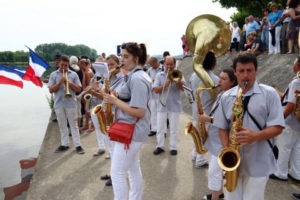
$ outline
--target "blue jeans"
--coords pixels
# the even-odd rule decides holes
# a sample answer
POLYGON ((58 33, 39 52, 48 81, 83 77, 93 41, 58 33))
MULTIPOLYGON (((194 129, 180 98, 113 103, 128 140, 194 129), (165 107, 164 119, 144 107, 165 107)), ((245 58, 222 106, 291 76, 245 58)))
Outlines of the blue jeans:
POLYGON ((265 49, 263 50, 268 49, 269 37, 269 30, 262 30, 261 36, 261 40, 263 44, 263 49, 265 49))

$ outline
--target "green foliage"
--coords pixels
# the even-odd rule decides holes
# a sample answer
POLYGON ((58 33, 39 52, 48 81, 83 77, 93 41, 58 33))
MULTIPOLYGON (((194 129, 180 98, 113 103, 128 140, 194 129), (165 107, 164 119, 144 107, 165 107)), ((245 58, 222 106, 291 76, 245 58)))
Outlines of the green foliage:
MULTIPOLYGON (((240 27, 244 24, 244 18, 247 16, 252 15, 255 17, 262 17, 263 15, 263 10, 265 9, 269 9, 269 6, 272 1, 268 0, 251 0, 253 1, 245 0, 212 0, 212 2, 219 2, 223 8, 237 8, 238 12, 231 16, 232 21, 238 21, 240 27)), ((287 0, 278 0, 272 2, 276 2, 280 5, 285 7, 286 1, 287 0)))
POLYGON ((42 44, 38 45, 35 49, 35 52, 39 54, 41 56, 47 61, 52 61, 55 55, 58 54, 72 55, 79 56, 84 55, 89 57, 90 58, 96 58, 97 56, 97 52, 95 49, 91 49, 91 48, 85 45, 80 44, 78 45, 70 46, 63 43, 52 43, 50 44, 42 44))
MULTIPOLYGON (((41 44, 39 45, 34 49, 37 54, 41 56, 44 60, 48 62, 53 61, 55 55, 59 53, 59 54, 63 54, 71 56, 72 55, 79 56, 84 55, 95 59, 97 56, 97 52, 95 49, 91 49, 90 47, 81 44, 72 46, 62 43, 53 43, 49 44, 41 44)), ((7 63, 26 62, 28 65, 29 53, 30 52, 18 51, 14 52, 8 51, 2 51, 4 52, 0 52, 0 63, 7 63)))

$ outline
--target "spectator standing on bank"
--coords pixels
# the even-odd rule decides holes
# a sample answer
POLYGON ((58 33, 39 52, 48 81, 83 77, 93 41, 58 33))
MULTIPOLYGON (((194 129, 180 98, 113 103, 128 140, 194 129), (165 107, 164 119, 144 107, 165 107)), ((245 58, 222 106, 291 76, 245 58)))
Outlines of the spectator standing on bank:
POLYGON ((282 28, 281 21, 282 11, 280 10, 278 10, 278 6, 276 3, 272 3, 271 6, 272 11, 273 12, 269 13, 269 24, 270 28, 269 39, 269 54, 279 54, 280 52, 280 40, 281 26, 282 28))
POLYGON ((240 37, 241 33, 240 29, 237 22, 233 22, 233 26, 231 38, 230 53, 234 47, 237 53, 239 50, 240 37))
POLYGON ((291 18, 291 19, 288 25, 287 37, 288 41, 288 52, 286 53, 292 53, 294 41, 297 40, 300 26, 300 4, 298 0, 289 0, 288 3, 288 7, 290 8, 289 15, 291 18))
POLYGON ((288 6, 284 9, 281 19, 282 19, 281 40, 282 40, 281 45, 281 53, 284 54, 290 52, 288 46, 288 40, 287 36, 288 32, 287 33, 288 29, 288 25, 291 20, 291 19, 288 14, 290 10, 288 6))
POLYGON ((268 50, 269 36, 269 24, 268 17, 269 13, 267 9, 262 13, 264 13, 264 17, 262 18, 262 22, 260 26, 261 30, 261 40, 263 44, 263 48, 265 52, 266 51, 268 50))

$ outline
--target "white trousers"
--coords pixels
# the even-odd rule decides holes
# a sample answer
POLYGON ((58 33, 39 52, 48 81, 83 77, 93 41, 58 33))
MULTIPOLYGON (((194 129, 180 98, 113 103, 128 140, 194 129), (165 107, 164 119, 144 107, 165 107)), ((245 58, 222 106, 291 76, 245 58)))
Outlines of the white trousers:
POLYGON ((210 161, 209 160, 208 177, 208 188, 213 191, 219 191, 222 189, 223 181, 223 174, 222 170, 219 166, 217 161, 217 157, 211 154, 210 161))
POLYGON ((278 167, 277 171, 275 175, 281 178, 285 179, 288 177, 288 173, 294 178, 300 180, 300 136, 299 131, 292 130, 288 125, 287 125, 282 133, 277 138, 277 143, 279 150, 279 156, 277 162, 277 167, 278 167), (290 171, 289 168, 289 163, 290 165, 290 171))
POLYGON ((164 135, 167 131, 167 119, 169 119, 170 135, 170 139, 169 146, 170 150, 177 150, 178 130, 179 126, 179 122, 180 112, 158 112, 157 116, 157 120, 158 130, 156 135, 157 139, 157 147, 164 149, 165 136, 164 135))
POLYGON ((94 125, 97 138, 98 146, 99 149, 105 150, 105 146, 104 142, 105 142, 107 146, 111 157, 112 157, 113 143, 114 142, 110 141, 109 136, 102 133, 97 116, 98 115, 93 114, 91 108, 90 112, 91 114, 91 118, 94 125))
POLYGON ((151 118, 151 131, 152 131, 156 132, 157 130, 157 109, 158 101, 160 100, 156 99, 151 99, 150 102, 151 118))
POLYGON ((55 111, 57 118, 58 123, 61 136, 61 145, 65 146, 69 146, 69 133, 67 125, 67 122, 69 122, 69 124, 72 136, 73 142, 75 147, 80 146, 81 146, 80 141, 79 130, 77 120, 77 108, 56 108, 55 111))
POLYGON ((279 26, 275 28, 275 42, 276 42, 274 46, 272 44, 272 37, 270 31, 269 34, 269 54, 279 54, 280 52, 280 38, 281 30, 281 26, 279 26))
MULTIPOLYGON (((193 145, 192 156, 194 160, 195 158, 195 165, 197 166, 201 166, 207 163, 207 161, 205 157, 205 154, 201 154, 197 153, 195 146, 195 144, 193 141, 193 145)), ((198 125, 196 121, 197 120, 193 120, 193 126, 197 128, 199 131, 198 127, 198 125)))
POLYGON ((237 187, 236 188, 233 192, 229 192, 225 189, 224 188, 225 199, 228 200, 264 200, 264 193, 266 184, 268 180, 268 177, 256 177, 242 176, 240 175, 238 179, 237 187))
POLYGON ((132 141, 129 150, 124 150, 124 143, 114 142, 114 146, 113 153, 111 168, 111 175, 113 187, 114 195, 114 200, 127 200, 129 195, 129 200, 142 200, 143 182, 142 174, 140 164, 139 152, 143 142, 138 142, 132 141), (130 186, 130 190, 128 192, 127 176, 128 172, 130 186))

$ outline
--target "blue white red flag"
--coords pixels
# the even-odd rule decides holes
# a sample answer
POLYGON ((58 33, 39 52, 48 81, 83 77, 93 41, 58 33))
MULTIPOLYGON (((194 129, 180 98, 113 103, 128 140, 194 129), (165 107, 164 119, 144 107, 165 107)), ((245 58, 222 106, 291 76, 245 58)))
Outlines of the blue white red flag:
POLYGON ((42 58, 29 48, 29 54, 30 52, 29 60, 29 64, 27 69, 23 77, 24 80, 32 81, 35 85, 42 87, 43 83, 42 85, 41 79, 40 79, 44 72, 50 67, 42 58))
POLYGON ((22 75, 22 73, 14 70, 10 68, 0 65, 0 84, 6 84, 13 85, 18 87, 23 88, 23 82, 21 77, 22 75))
POLYGON ((23 68, 15 66, 12 66, 11 68, 16 71, 20 73, 17 74, 23 79, 23 77, 26 72, 27 71, 23 68))

